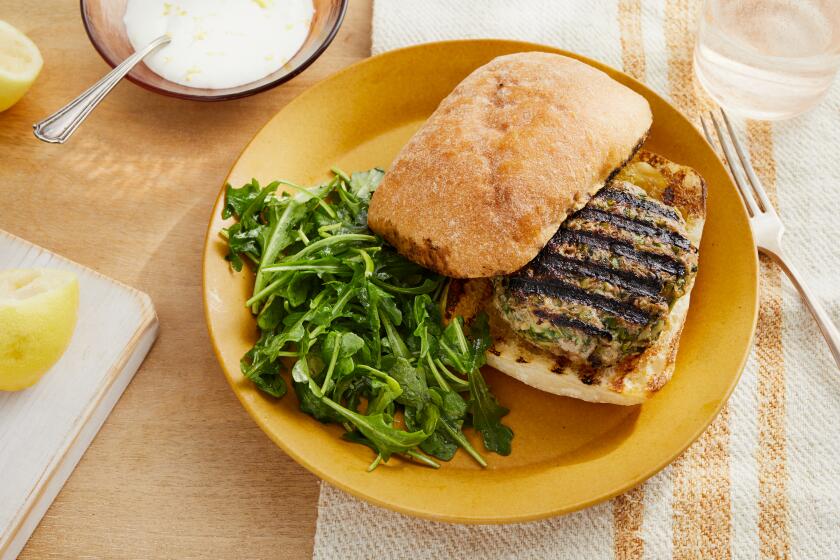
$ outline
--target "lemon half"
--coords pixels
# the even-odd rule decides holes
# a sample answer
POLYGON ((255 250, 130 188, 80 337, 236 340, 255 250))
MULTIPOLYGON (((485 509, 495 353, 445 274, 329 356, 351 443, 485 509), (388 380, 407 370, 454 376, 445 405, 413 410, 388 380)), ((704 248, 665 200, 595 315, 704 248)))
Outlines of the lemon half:
POLYGON ((29 38, 16 28, 4 21, 0 20, 0 112, 4 111, 19 101, 29 89, 37 77, 43 65, 43 59, 37 46, 29 38))
POLYGON ((23 389, 34 384, 57 362, 68 346, 76 324, 79 301, 79 285, 75 274, 64 270, 47 269, 43 270, 12 270, 0 271, 0 390, 10 391, 23 389))

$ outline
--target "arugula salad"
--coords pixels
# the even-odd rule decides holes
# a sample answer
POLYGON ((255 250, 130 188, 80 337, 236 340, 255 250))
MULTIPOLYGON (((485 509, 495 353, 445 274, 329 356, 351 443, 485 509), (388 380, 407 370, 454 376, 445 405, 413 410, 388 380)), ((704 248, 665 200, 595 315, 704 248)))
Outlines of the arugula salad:
POLYGON ((369 471, 395 454, 433 468, 441 466, 435 459, 449 461, 460 447, 482 466, 487 466, 484 458, 465 436, 464 429, 471 426, 480 434, 486 450, 508 456, 514 432, 501 422, 508 410, 499 404, 480 373, 490 339, 486 316, 479 316, 468 325, 458 316, 445 325, 441 315, 445 306, 449 280, 402 257, 366 226, 369 200, 385 173, 379 168, 350 175, 333 168, 333 179, 310 189, 282 180, 262 187, 254 180, 240 188, 227 187, 223 218, 235 217, 236 223, 221 231, 229 246, 228 260, 237 272, 247 263, 256 272, 253 293, 247 303, 255 317, 261 337, 241 360, 241 372, 261 390, 274 397, 283 397, 291 384, 303 412, 324 423, 339 423, 344 429, 343 439, 370 447, 376 454, 369 471))

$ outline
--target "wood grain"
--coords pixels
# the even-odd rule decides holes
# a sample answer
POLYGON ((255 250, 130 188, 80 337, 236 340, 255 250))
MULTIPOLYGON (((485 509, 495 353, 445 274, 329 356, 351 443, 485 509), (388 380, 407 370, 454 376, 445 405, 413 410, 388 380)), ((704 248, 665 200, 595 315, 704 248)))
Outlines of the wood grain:
POLYGON ((144 291, 153 298, 162 328, 157 344, 30 541, 20 558, 307 558, 311 556, 318 490, 317 480, 274 446, 245 414, 225 382, 209 346, 201 304, 200 250, 211 208, 225 174, 247 142, 269 117, 304 89, 342 67, 370 55, 370 0, 353 0, 338 39, 312 67, 290 83, 254 97, 217 104, 189 102, 154 95, 128 83, 120 84, 66 146, 41 144, 31 134, 31 124, 49 114, 108 71, 86 38, 75 2, 55 0, 32 2, 0 0, 2 17, 28 34, 38 45, 46 62, 41 77, 22 102, 0 115, 0 219, 0 227, 144 291))

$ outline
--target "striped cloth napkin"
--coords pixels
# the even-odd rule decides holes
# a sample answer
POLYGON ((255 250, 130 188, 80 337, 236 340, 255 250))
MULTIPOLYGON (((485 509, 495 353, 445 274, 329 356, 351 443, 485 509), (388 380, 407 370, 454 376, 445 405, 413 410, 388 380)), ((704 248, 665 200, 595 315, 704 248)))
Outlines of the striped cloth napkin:
MULTIPOLYGON (((820 335, 799 297, 777 268, 762 258, 760 312, 755 347, 742 378, 727 406, 703 436, 669 467, 629 493, 580 512, 543 521, 505 526, 462 526, 423 521, 368 505, 323 483, 321 489, 314 553, 315 559, 403 557, 410 558, 621 558, 778 558, 833 559, 840 555, 840 376, 820 335)), ((534 0, 375 0, 373 20, 373 52, 377 53, 417 43, 468 37, 521 39, 553 45, 598 59, 647 83, 695 120, 705 101, 693 79, 691 59, 699 0, 534 0)), ((840 88, 834 87, 821 106, 803 117, 780 123, 744 122, 739 125, 757 170, 789 229, 785 242, 801 271, 836 321, 840 321, 840 232, 840 88)))

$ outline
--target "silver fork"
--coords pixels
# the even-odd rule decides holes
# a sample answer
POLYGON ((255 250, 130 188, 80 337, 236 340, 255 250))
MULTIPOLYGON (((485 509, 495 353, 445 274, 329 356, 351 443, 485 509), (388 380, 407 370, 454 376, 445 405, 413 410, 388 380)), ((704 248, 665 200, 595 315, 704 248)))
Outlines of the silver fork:
MULTIPOLYGON (((719 109, 725 129, 713 110, 708 116, 716 133, 732 176, 738 188, 749 215, 749 221, 758 250, 773 259, 787 275, 800 294, 812 314, 830 349, 838 368, 840 368, 840 333, 814 294, 804 283, 799 273, 789 262, 782 248, 781 241, 784 230, 784 226, 772 205, 745 152, 742 147, 724 110, 719 109)), ((713 137, 705 118, 701 115, 701 122, 704 133, 710 144, 714 146, 713 137)))

